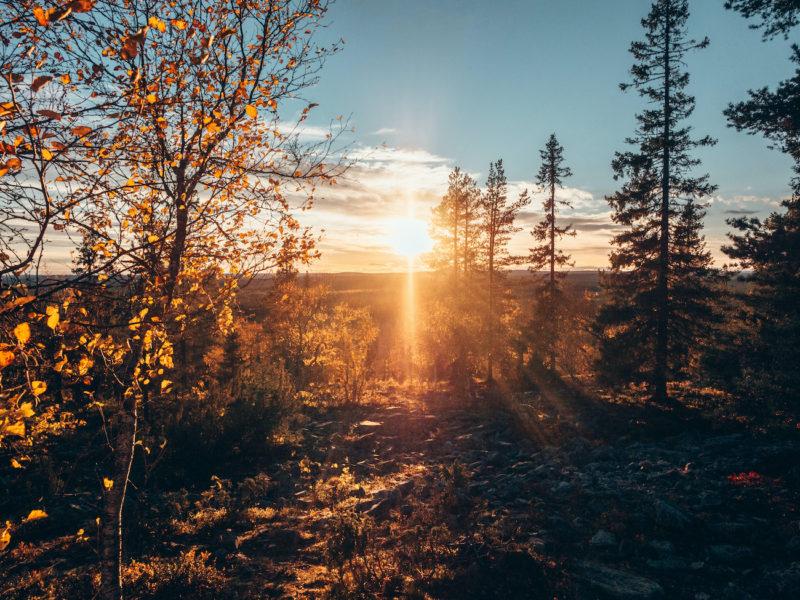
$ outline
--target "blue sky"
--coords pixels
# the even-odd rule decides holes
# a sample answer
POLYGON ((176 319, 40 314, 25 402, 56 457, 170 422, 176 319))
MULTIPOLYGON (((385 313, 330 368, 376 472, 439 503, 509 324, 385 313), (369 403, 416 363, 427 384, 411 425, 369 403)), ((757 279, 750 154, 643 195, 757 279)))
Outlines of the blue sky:
MULTIPOLYGON (((385 244, 393 218, 407 213, 410 203, 417 217, 424 218, 445 184, 447 170, 455 164, 482 178, 490 161, 502 156, 513 191, 528 186, 538 166, 538 150, 551 132, 556 132, 566 149, 566 157, 575 174, 566 193, 578 199, 573 217, 589 224, 570 245, 576 250, 577 267, 604 266, 609 230, 599 226, 608 209, 602 197, 614 190, 609 161, 634 128, 634 113, 644 105, 635 93, 619 91, 618 83, 626 80, 631 58, 627 51, 630 42, 642 36, 640 21, 651 4, 644 0, 500 0, 493 2, 464 0, 339 0, 332 5, 324 38, 345 38, 344 52, 331 58, 310 98, 319 103, 314 124, 324 125, 328 117, 351 115, 355 131, 351 136, 356 156, 364 160, 341 188, 331 193, 309 217, 309 223, 326 229, 321 270, 389 270, 401 264, 385 244)), ((716 251, 727 229, 723 220, 733 211, 768 212, 787 193, 791 162, 760 139, 728 129, 722 111, 729 102, 745 97, 747 89, 774 84, 790 75, 789 42, 781 39, 765 43, 740 15, 723 9, 723 0, 694 0, 689 32, 711 37, 711 47, 688 56, 692 92, 698 99, 692 122, 698 133, 718 137, 718 146, 702 151, 703 168, 720 188, 707 217, 709 246, 716 251)), ((528 241, 520 235, 514 245, 522 250, 528 241)))

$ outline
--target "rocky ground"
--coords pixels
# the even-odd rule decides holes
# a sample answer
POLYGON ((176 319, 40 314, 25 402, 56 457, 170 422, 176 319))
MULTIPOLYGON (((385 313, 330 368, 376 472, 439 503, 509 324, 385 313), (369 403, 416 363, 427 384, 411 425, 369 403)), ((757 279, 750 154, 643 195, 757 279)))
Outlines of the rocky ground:
POLYGON ((198 553, 225 578, 226 597, 267 598, 371 597, 444 598, 714 599, 795 598, 800 585, 800 472, 797 439, 754 435, 730 426, 723 431, 693 419, 635 407, 603 408, 559 394, 529 393, 504 405, 479 393, 468 401, 442 393, 413 394, 389 389, 378 402, 347 409, 309 409, 300 437, 286 441, 283 455, 246 474, 216 478, 206 492, 166 495, 163 500, 175 514, 158 537, 165 540, 160 554, 198 553))

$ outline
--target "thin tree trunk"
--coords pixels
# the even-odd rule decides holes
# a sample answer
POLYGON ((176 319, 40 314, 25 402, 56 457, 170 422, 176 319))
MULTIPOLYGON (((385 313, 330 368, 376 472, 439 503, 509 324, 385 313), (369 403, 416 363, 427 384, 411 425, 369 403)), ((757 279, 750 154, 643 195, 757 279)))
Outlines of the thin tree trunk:
POLYGON ((664 83, 664 119, 661 192, 661 212, 658 281, 657 286, 657 323, 654 378, 654 400, 661 402, 667 401, 667 369, 669 308, 668 287, 669 253, 670 174, 670 123, 671 113, 670 96, 671 90, 670 67, 671 26, 669 11, 666 15, 664 59, 665 76, 664 83))
POLYGON ((556 319, 555 292, 555 176, 555 153, 551 149, 550 163, 551 161, 550 186, 550 274, 549 286, 550 304, 551 336, 549 341, 550 345, 550 368, 554 373, 556 369, 556 351, 555 347, 558 331, 556 319))
POLYGON ((101 599, 106 600, 122 600, 123 530, 123 513, 129 477, 134 457, 138 422, 138 414, 137 399, 122 399, 115 441, 113 466, 111 476, 112 484, 111 489, 106 489, 103 500, 103 516, 101 528, 101 599))
POLYGON ((489 348, 487 366, 487 382, 490 383, 493 381, 493 371, 494 329, 494 243, 493 234, 489 234, 493 236, 489 246, 489 333, 489 348))

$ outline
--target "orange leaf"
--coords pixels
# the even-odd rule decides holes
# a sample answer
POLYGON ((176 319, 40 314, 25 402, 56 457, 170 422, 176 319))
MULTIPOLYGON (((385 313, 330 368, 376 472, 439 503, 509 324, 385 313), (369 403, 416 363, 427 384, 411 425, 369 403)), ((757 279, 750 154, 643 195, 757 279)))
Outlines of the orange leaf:
POLYGON ((252 118, 257 118, 258 114, 256 107, 250 104, 248 104, 245 109, 247 115, 252 118))
POLYGON ((49 25, 49 20, 50 10, 46 11, 40 7, 36 6, 33 10, 33 14, 38 23, 43 27, 49 25))
POLYGON ((14 360, 15 356, 13 352, 5 350, 1 350, 0 353, 0 369, 4 368, 11 364, 14 360))
POLYGON ((172 19, 171 21, 171 25, 175 28, 179 30, 184 30, 187 26, 187 22, 181 19, 172 19))
POLYGON ((69 5, 72 10, 77 13, 81 13, 90 11, 94 6, 96 0, 73 0, 69 5))
POLYGON ((61 120, 62 116, 60 113, 47 109, 43 109, 36 112, 43 116, 57 120, 61 120))
POLYGON ((91 133, 92 129, 87 126, 77 126, 72 129, 73 134, 78 137, 83 137, 91 133))

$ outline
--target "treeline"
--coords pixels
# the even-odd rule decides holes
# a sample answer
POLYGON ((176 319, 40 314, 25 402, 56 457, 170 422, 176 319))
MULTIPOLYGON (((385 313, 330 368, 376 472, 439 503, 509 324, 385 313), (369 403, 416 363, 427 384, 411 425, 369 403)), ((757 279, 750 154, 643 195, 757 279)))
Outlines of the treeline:
MULTIPOLYGON (((541 150, 536 192, 542 197, 541 219, 530 231, 533 243, 527 255, 511 256, 507 246, 520 210, 532 201, 527 191, 517 199, 509 199, 502 160, 491 164, 484 188, 457 167, 451 174, 447 192, 433 212, 432 228, 437 244, 430 263, 440 274, 440 290, 423 312, 429 315, 425 343, 435 370, 464 385, 479 374, 491 381, 499 363, 507 380, 520 379, 529 369, 590 375, 602 385, 639 389, 663 404, 677 401, 671 388, 713 386, 734 396, 749 412, 774 415, 795 409, 800 380, 798 348, 800 260, 799 213, 800 178, 795 178, 782 210, 764 219, 730 219, 729 243, 722 250, 733 260, 726 270, 714 266, 703 235, 704 206, 716 188, 707 175, 698 174, 700 163, 694 150, 717 143, 710 136, 696 136, 687 122, 695 108, 695 98, 687 93, 686 54, 706 47, 710 40, 688 38, 689 9, 687 0, 658 0, 642 22, 644 37, 631 45, 631 79, 620 88, 637 92, 648 106, 636 116, 636 128, 612 162, 614 177, 622 185, 607 199, 617 232, 611 241, 610 268, 602 272, 597 294, 565 285, 566 268, 573 265, 562 238, 576 234, 562 212, 571 205, 559 191, 572 173, 565 161, 565 152, 554 133, 541 150), (529 267, 532 291, 520 292, 518 280, 508 278, 508 266, 529 267)), ((772 89, 751 91, 747 100, 731 104, 724 113, 732 127, 765 137, 794 160, 800 174, 800 69, 796 77, 772 89)), ((729 2, 728 7, 759 18, 765 38, 788 34, 800 12, 799 3, 729 2)), ((794 45, 792 59, 800 64, 800 50, 794 45)))

